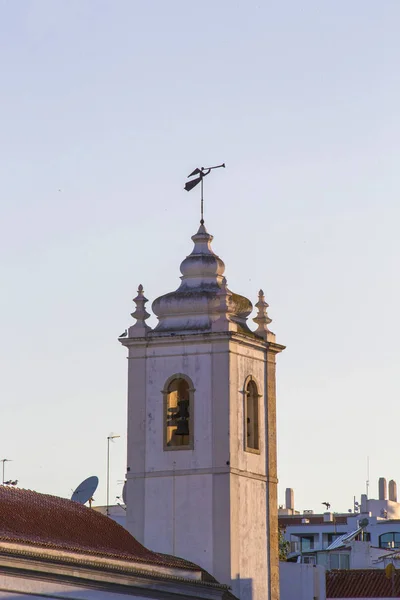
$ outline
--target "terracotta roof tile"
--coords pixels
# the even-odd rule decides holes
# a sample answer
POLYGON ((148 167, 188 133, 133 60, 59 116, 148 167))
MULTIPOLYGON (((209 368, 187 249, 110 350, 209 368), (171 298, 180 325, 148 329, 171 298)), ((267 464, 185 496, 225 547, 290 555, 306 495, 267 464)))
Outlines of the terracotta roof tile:
POLYGON ((0 485, 0 541, 31 545, 112 558, 142 562, 169 567, 185 568, 189 570, 200 570, 200 568, 184 560, 152 552, 140 544, 128 531, 108 517, 73 501, 32 491, 0 485))
POLYGON ((384 570, 378 569, 372 570, 354 570, 330 571, 326 573, 326 595, 327 599, 344 598, 381 598, 400 597, 400 573, 396 572, 394 582, 395 595, 392 594, 392 581, 386 577, 384 570))

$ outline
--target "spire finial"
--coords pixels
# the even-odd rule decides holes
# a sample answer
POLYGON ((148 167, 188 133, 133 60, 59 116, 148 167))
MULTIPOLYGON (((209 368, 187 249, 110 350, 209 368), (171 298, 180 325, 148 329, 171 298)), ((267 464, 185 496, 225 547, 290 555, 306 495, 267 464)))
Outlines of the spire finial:
POLYGON ((198 177, 187 182, 184 187, 185 191, 189 191, 195 187, 199 183, 201 183, 201 215, 200 224, 204 226, 204 209, 203 186, 203 180, 205 176, 209 174, 211 170, 223 167, 225 169, 225 162, 223 164, 211 167, 203 168, 205 167, 197 168, 188 176, 189 178, 198 175, 198 177))
POLYGON ((267 310, 269 306, 265 299, 264 293, 262 289, 260 289, 258 295, 258 302, 254 305, 258 309, 257 316, 253 320, 258 326, 257 330, 253 333, 258 336, 262 337, 267 340, 270 341, 275 338, 275 335, 268 329, 268 325, 273 321, 268 317, 267 310))
POLYGON ((151 315, 146 311, 145 306, 148 300, 144 295, 144 290, 142 283, 138 287, 138 295, 133 300, 136 305, 135 311, 130 315, 136 319, 136 323, 128 329, 130 332, 133 331, 134 335, 139 335, 144 334, 151 329, 145 322, 151 315))
POLYGON ((223 277, 217 296, 219 304, 215 311, 219 313, 219 318, 214 322, 212 327, 213 331, 237 331, 237 324, 231 319, 232 309, 232 292, 228 289, 226 277, 223 277))

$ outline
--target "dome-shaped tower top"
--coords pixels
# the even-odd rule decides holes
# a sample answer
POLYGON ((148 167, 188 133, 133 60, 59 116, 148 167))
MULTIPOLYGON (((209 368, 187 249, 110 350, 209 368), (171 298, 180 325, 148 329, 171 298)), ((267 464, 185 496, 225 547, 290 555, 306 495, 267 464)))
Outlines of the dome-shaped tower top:
POLYGON ((207 232, 204 224, 201 224, 197 233, 191 237, 194 243, 194 247, 192 252, 181 264, 180 268, 182 275, 182 279, 188 287, 197 287, 201 280, 202 285, 212 284, 216 283, 220 285, 222 281, 222 276, 225 270, 224 262, 214 253, 211 247, 213 236, 207 232))
POLYGON ((216 326, 217 322, 235 323, 237 327, 249 332, 246 322, 248 316, 252 310, 252 304, 247 298, 233 293, 228 290, 224 276, 225 267, 224 263, 213 251, 211 247, 213 236, 208 233, 205 227, 202 223, 196 234, 192 236, 194 247, 190 255, 185 258, 181 264, 182 282, 177 290, 159 297, 153 303, 152 308, 159 320, 154 332, 171 331, 191 332, 213 330, 221 330, 220 326, 216 326), (223 307, 221 303, 222 297, 225 298, 223 307))

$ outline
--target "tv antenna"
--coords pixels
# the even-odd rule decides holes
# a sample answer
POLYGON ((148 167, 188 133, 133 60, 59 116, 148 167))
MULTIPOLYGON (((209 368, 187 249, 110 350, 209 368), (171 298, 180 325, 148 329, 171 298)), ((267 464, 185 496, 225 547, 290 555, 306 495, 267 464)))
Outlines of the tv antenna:
POLYGON ((5 482, 5 463, 8 462, 12 461, 12 459, 11 459, 3 458, 5 459, 1 459, 0 462, 2 462, 2 483, 4 486, 5 482))

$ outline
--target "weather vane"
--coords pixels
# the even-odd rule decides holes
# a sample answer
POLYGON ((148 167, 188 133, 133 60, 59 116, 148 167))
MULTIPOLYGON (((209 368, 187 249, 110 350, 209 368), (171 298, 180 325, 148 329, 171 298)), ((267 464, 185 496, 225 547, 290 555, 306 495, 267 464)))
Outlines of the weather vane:
POLYGON ((185 184, 184 189, 187 191, 189 191, 195 187, 199 183, 201 183, 201 218, 200 222, 203 226, 204 222, 204 210, 203 187, 203 180, 205 176, 209 174, 211 170, 223 167, 225 169, 225 162, 223 164, 211 167, 203 168, 205 167, 197 168, 187 177, 191 178, 197 175, 199 176, 194 179, 192 179, 185 184))

